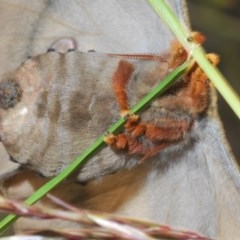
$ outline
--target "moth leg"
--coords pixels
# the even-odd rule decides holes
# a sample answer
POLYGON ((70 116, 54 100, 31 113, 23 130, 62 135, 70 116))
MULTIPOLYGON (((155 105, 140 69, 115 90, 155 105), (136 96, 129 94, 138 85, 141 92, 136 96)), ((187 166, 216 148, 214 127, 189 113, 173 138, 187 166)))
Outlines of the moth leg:
POLYGON ((176 134, 180 136, 176 138, 174 138, 175 142, 173 140, 160 143, 159 143, 152 147, 149 147, 142 142, 142 141, 127 134, 124 134, 112 135, 111 134, 105 138, 105 142, 106 142, 112 147, 118 150, 123 150, 127 151, 127 154, 132 155, 137 155, 141 156, 139 163, 142 163, 151 157, 155 155, 160 151, 164 149, 172 144, 177 141, 181 139, 183 134, 176 134))
MULTIPOLYGON (((194 121, 192 118, 189 122, 189 120, 175 120, 168 118, 170 119, 164 119, 163 122, 164 120, 163 126, 159 126, 151 124, 146 124, 145 127, 145 135, 144 135, 147 140, 157 145, 154 146, 146 150, 140 162, 141 163, 158 153, 160 151, 171 145, 180 141, 184 138, 185 134, 190 131, 193 125, 194 121)), ((133 135, 135 132, 134 130, 133 135)))
POLYGON ((130 135, 134 138, 138 138, 142 136, 143 136, 148 140, 152 142, 165 141, 171 142, 180 140, 184 135, 184 134, 190 130, 194 122, 194 119, 190 119, 177 120, 169 118, 165 118, 167 119, 162 119, 160 120, 158 125, 147 123, 141 123, 143 122, 136 123, 128 121, 125 125, 125 128, 130 135))
POLYGON ((175 142, 183 139, 184 135, 191 130, 191 129, 193 125, 194 121, 192 118, 189 122, 189 120, 178 120, 166 119, 164 123, 164 126, 158 126, 151 124, 147 124, 146 127, 145 137, 149 140, 155 142, 163 141, 166 142, 175 142))
MULTIPOLYGON (((192 100, 188 102, 191 104, 189 106, 193 113, 197 114, 203 112, 207 107, 209 103, 209 90, 212 85, 211 84, 207 76, 199 66, 195 63, 194 65, 189 71, 185 77, 188 82, 189 80, 189 86, 186 91, 185 96, 190 96, 188 97, 192 100)), ((219 63, 219 58, 217 55, 213 54, 207 54, 207 57, 210 62, 215 66, 219 63)))
POLYGON ((183 62, 187 60, 188 56, 188 54, 187 52, 184 48, 179 41, 176 40, 171 43, 171 49, 170 47, 171 56, 169 62, 169 68, 172 69, 176 68, 177 67, 183 63, 183 62))
MULTIPOLYGON (((132 152, 136 147, 138 145, 137 140, 135 140, 127 133, 121 133, 119 134, 106 134, 104 138, 104 141, 109 145, 116 148, 117 149, 122 149, 128 150, 132 152)), ((139 116, 137 115, 132 115, 132 113, 130 118, 129 116, 127 122, 132 122, 133 124, 139 121, 139 116)))
POLYGON ((127 146, 127 139, 125 135, 123 134, 116 134, 118 135, 111 134, 107 134, 104 138, 104 140, 107 144, 116 148, 117 149, 125 149, 127 146))
POLYGON ((104 139, 107 144, 118 150, 126 150, 128 154, 133 155, 143 155, 147 154, 148 150, 146 146, 140 141, 136 138, 134 138, 131 136, 127 134, 122 133, 116 135, 110 134, 107 136, 104 139))
POLYGON ((117 69, 114 74, 113 77, 112 81, 113 85, 113 90, 118 104, 120 109, 120 115, 123 117, 129 116, 133 115, 130 113, 128 102, 127 89, 128 80, 129 81, 134 70, 134 66, 130 62, 122 60, 120 60, 117 69))
POLYGON ((133 155, 138 155, 142 156, 140 163, 144 161, 153 156, 163 149, 169 146, 182 140, 187 132, 191 129, 194 122, 193 119, 180 120, 176 120, 169 118, 161 119, 161 126, 145 123, 131 123, 132 125, 125 128, 128 133, 123 133, 116 135, 109 135, 105 140, 108 144, 115 148, 119 150, 126 150, 128 154, 133 155), (143 138, 145 139, 143 142, 143 138))
MULTIPOLYGON (((129 81, 134 70, 134 66, 129 62, 128 61, 120 60, 117 68, 113 76, 112 81, 114 94, 116 98, 116 100, 119 106, 121 116, 127 118, 128 120, 131 119, 131 121, 138 121, 138 115, 135 115, 131 113, 128 105, 127 86, 128 82, 129 81)), ((113 135, 115 134, 109 134, 104 137, 104 141, 109 145, 113 146, 118 149, 123 149, 127 148, 129 139, 123 134, 113 135)))
POLYGON ((138 155, 142 156, 140 160, 139 164, 142 163, 149 158, 153 156, 163 149, 169 146, 171 143, 168 142, 159 144, 154 147, 150 148, 149 148, 136 138, 134 138, 126 134, 120 134, 116 135, 110 134, 105 138, 105 142, 106 142, 112 147, 118 150, 126 150, 129 155, 138 155))

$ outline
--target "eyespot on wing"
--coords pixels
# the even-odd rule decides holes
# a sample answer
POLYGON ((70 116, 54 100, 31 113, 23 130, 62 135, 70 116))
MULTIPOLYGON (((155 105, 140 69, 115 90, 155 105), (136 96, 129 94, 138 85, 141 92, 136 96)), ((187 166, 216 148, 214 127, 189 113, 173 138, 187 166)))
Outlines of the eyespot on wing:
POLYGON ((0 83, 0 107, 4 109, 7 109, 13 107, 20 101, 22 94, 22 90, 18 82, 13 78, 4 78, 0 83))

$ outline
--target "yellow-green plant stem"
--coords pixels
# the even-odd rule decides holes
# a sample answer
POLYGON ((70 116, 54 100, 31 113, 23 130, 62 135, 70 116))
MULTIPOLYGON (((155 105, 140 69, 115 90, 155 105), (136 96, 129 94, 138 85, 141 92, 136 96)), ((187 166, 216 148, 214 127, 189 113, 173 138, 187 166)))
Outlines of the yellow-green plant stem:
MULTIPOLYGON (((31 205, 33 204, 46 195, 50 191, 58 185, 71 174, 79 168, 81 164, 94 154, 95 152, 100 150, 100 148, 104 146, 104 135, 102 135, 88 148, 77 158, 64 170, 60 174, 53 178, 41 187, 30 196, 25 202, 26 204, 31 205)), ((190 63, 186 62, 177 68, 173 71, 162 81, 148 94, 131 109, 131 113, 136 113, 142 110, 147 105, 155 98, 162 93, 184 74, 189 64, 190 63)), ((10 213, 8 216, 3 219, 0 223, 0 233, 3 233, 8 227, 12 223, 19 217, 10 213)), ((122 127, 126 120, 127 119, 121 118, 106 131, 110 133, 115 133, 122 127)))
POLYGON ((190 35, 190 30, 188 30, 186 26, 181 23, 176 15, 165 1, 166 0, 148 0, 157 13, 162 19, 169 27, 184 47, 191 55, 194 59, 204 71, 209 78, 213 83, 216 88, 226 101, 238 117, 240 118, 240 99, 238 95, 217 68, 210 64, 206 57, 205 53, 201 46, 190 41, 187 40, 190 35))

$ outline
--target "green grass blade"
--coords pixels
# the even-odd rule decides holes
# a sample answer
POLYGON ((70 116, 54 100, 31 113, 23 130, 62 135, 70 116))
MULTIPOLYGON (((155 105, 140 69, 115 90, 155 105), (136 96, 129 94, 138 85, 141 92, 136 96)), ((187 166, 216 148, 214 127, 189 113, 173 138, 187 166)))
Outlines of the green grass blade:
MULTIPOLYGON (((25 202, 29 205, 33 204, 43 197, 50 191, 58 185, 76 170, 80 167, 81 164, 94 154, 98 150, 105 145, 104 140, 104 135, 102 135, 88 148, 78 157, 64 170, 60 174, 53 178, 41 187, 30 196, 25 202)), ((143 109, 148 104, 156 97, 161 94, 177 80, 183 75, 188 66, 188 62, 186 62, 180 66, 173 71, 162 81, 148 94, 137 104, 131 109, 132 113, 136 113, 143 109)), ((17 220, 18 216, 10 214, 4 218, 0 223, 0 233, 3 233, 8 227, 12 223, 17 220)), ((121 118, 107 130, 110 133, 114 133, 120 129, 123 125, 127 119, 121 118)))
POLYGON ((148 0, 149 2, 157 13, 162 19, 169 27, 187 51, 191 54, 194 59, 204 71, 211 81, 212 81, 216 88, 238 117, 240 118, 240 99, 238 95, 217 68, 210 64, 208 60, 206 59, 204 50, 198 45, 192 42, 187 41, 188 38, 191 32, 181 23, 176 15, 169 6, 164 0, 148 0))

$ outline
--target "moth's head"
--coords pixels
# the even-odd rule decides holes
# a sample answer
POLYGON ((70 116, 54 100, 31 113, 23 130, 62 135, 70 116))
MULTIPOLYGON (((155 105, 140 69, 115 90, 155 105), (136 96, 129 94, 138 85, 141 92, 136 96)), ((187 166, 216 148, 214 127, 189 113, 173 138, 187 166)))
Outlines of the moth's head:
POLYGON ((19 84, 15 78, 11 76, 5 76, 0 82, 0 108, 5 109, 12 108, 21 100, 22 94, 22 90, 19 84))

